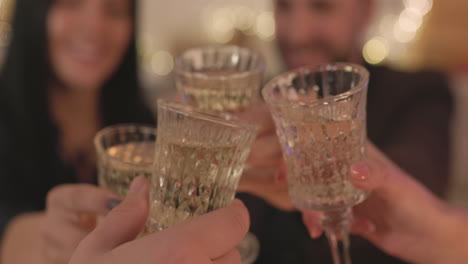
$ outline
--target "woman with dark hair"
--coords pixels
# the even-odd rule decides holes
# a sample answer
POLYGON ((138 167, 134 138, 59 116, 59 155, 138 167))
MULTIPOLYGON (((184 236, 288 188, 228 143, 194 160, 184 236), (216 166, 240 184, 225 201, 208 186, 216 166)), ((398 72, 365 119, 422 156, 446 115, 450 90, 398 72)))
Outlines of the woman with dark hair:
POLYGON ((0 229, 3 233, 2 246, 2 263, 67 263, 78 242, 86 235, 89 222, 81 213, 104 214, 118 202, 118 197, 107 191, 86 184, 72 184, 51 192, 46 201, 47 193, 57 185, 67 183, 95 183, 95 162, 92 138, 100 128, 117 123, 154 123, 152 114, 145 106, 141 97, 137 77, 135 41, 135 0, 17 0, 12 29, 12 36, 3 70, 0 75, 0 229))

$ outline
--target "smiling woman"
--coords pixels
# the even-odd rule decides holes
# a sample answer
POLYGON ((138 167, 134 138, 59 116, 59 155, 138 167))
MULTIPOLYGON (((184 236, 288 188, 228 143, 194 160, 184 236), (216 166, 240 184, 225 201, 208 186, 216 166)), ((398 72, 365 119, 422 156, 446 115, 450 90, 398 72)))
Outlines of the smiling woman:
POLYGON ((115 203, 116 196, 93 186, 73 183, 95 183, 95 158, 92 138, 101 127, 118 123, 154 123, 153 116, 143 103, 137 78, 135 39, 135 0, 17 0, 12 26, 12 34, 0 78, 0 233, 3 233, 2 244, 3 254, 1 263, 66 263, 77 244, 87 232, 85 226, 80 224, 81 212, 90 212, 94 214, 105 214, 108 210, 105 205, 115 203), (47 193, 56 186, 65 183, 72 183, 67 190, 71 196, 51 194, 46 205, 47 193), (93 199, 79 207, 68 199, 78 196, 82 197, 92 195, 93 199), (19 215, 31 212, 35 214, 19 215), (32 254, 21 254, 26 251, 32 254))
POLYGON ((116 69, 116 65, 121 61, 130 43, 132 31, 132 15, 131 4, 129 0, 109 1, 89 1, 57 0, 50 9, 47 20, 47 26, 51 65, 59 82, 71 89, 98 89, 116 69))

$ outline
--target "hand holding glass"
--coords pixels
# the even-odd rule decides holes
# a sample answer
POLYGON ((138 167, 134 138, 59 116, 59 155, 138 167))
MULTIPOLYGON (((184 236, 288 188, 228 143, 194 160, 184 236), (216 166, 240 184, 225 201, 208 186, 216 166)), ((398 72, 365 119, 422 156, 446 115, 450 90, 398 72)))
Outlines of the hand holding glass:
POLYGON ((150 193, 150 215, 147 225, 148 231, 153 232, 161 230, 192 218, 223 207, 232 201, 247 157, 249 153, 251 144, 256 137, 257 127, 253 125, 223 119, 198 112, 188 106, 162 100, 158 100, 158 122, 155 161, 150 193))
POLYGON ((272 113, 288 171, 289 197, 299 209, 323 211, 325 215, 322 224, 330 243, 335 264, 350 264, 348 231, 352 220, 351 207, 361 202, 367 197, 367 193, 355 188, 348 179, 349 171, 352 164, 362 161, 365 157, 366 123, 366 99, 369 74, 363 67, 352 64, 339 63, 320 66, 314 69, 303 68, 280 75, 267 84, 262 93, 272 113))

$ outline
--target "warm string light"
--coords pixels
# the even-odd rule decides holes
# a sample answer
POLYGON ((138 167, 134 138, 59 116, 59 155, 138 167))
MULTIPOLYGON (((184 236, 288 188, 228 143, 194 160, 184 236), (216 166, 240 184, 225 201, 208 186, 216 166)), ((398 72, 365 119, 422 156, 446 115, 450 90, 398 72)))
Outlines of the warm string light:
POLYGON ((371 64, 378 64, 382 62, 388 55, 389 51, 389 48, 386 40, 385 39, 376 37, 377 38, 373 38, 366 43, 363 49, 363 55, 366 61, 371 64))
MULTIPOLYGON (((237 31, 249 36, 255 36, 264 41, 272 41, 275 36, 275 24, 273 12, 269 11, 255 10, 249 7, 242 5, 236 6, 224 7, 207 6, 203 11, 201 16, 203 29, 208 39, 216 43, 223 44, 229 43, 234 37, 237 31)), ((171 74, 174 68, 174 57, 168 50, 154 47, 162 47, 161 43, 155 43, 155 39, 148 34, 141 34, 143 35, 139 42, 139 55, 145 71, 162 77, 171 74)))
POLYGON ((156 74, 161 76, 165 76, 171 73, 174 67, 174 61, 173 56, 167 51, 161 50, 154 53, 151 58, 151 65, 152 71, 156 74))
POLYGON ((204 29, 210 39, 218 43, 227 43, 232 40, 237 30, 238 31, 250 36, 254 35, 265 41, 270 41, 274 39, 275 35, 275 24, 273 14, 271 11, 258 11, 246 6, 232 6, 230 7, 221 7, 217 8, 211 7, 207 7, 203 13, 204 15, 204 29))
POLYGON ((392 51, 399 51, 404 50, 407 45, 414 40, 417 34, 424 22, 424 16, 429 13, 433 5, 433 0, 403 0, 404 8, 399 15, 385 15, 380 21, 378 35, 370 38, 363 48, 363 55, 367 62, 371 64, 378 64, 383 62, 390 57, 401 57, 401 54, 393 54, 392 51))

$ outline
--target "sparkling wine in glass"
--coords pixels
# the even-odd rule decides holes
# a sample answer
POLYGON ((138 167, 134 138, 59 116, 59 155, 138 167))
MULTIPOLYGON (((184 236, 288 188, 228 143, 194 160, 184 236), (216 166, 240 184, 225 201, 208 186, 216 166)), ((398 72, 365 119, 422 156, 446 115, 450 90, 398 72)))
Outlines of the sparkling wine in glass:
MULTIPOLYGON (((176 82, 177 88, 182 95, 185 102, 201 111, 215 114, 226 117, 248 111, 252 107, 259 97, 265 68, 265 64, 261 56, 256 52, 250 49, 242 47, 230 45, 219 45, 217 46, 208 46, 190 49, 184 52, 177 58, 176 65, 176 82)), ((241 242, 238 247, 244 264, 249 264, 254 262, 258 255, 259 251, 259 242, 253 234, 249 233, 241 242)))
POLYGON ((230 45, 221 45, 217 46, 208 46, 190 49, 184 52, 177 58, 176 65, 176 84, 177 88, 183 95, 185 100, 198 109, 207 112, 240 112, 249 108, 259 97, 265 66, 262 57, 254 51, 247 48, 230 45))
POLYGON ((94 140, 98 158, 98 180, 99 186, 108 189, 121 196, 125 197, 133 179, 139 176, 143 176, 149 180, 152 174, 152 168, 154 157, 156 134, 156 129, 148 126, 129 124, 117 125, 108 127, 98 132, 94 140))
POLYGON ((366 102, 369 74, 363 67, 353 64, 338 63, 320 66, 316 68, 302 68, 280 75, 266 85, 262 93, 272 113, 288 171, 289 197, 299 209, 320 211, 324 212, 322 224, 329 242, 335 264, 351 264, 349 251, 349 230, 352 220, 351 208, 362 201, 367 197, 367 193, 354 187, 349 180, 350 166, 365 159, 366 122, 366 102))
POLYGON ((244 165, 250 151, 250 146, 255 138, 258 130, 257 126, 236 121, 229 121, 197 111, 189 106, 163 100, 158 100, 158 121, 156 149, 150 195, 150 213, 147 225, 147 231, 154 232, 164 229, 206 213, 226 206, 233 200, 244 165))

